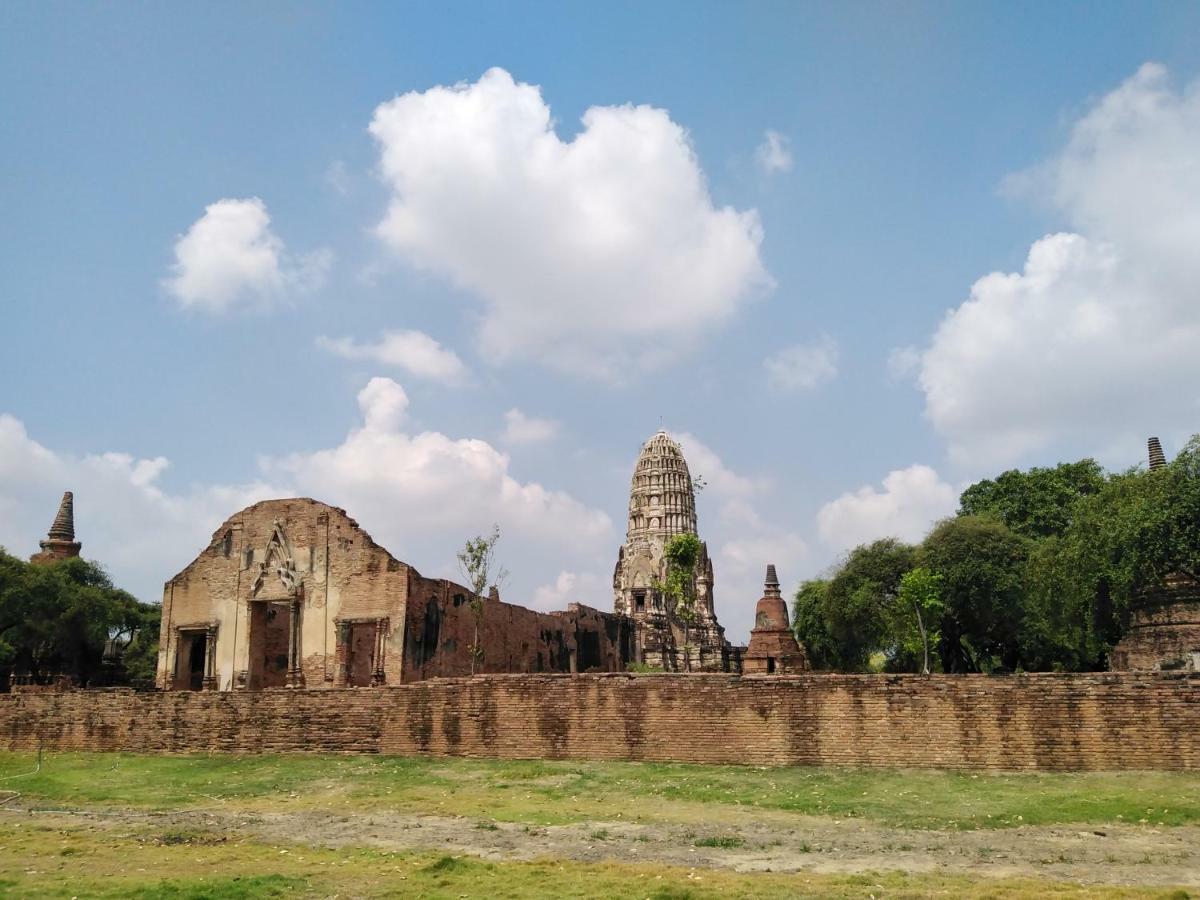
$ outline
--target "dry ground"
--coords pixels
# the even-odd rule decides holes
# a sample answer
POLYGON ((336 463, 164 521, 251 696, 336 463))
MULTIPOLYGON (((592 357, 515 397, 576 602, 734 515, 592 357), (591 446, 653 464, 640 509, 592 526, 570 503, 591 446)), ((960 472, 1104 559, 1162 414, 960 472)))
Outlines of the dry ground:
POLYGON ((119 885, 117 896, 252 897, 300 894, 315 896, 808 896, 1200 896, 1200 776, 1182 774, 973 776, 940 773, 791 770, 630 764, 367 759, 340 757, 123 757, 87 754, 50 757, 38 775, 24 778, 32 757, 0 754, 0 787, 22 792, 0 805, 0 889, 16 896, 99 896, 119 885), (179 854, 193 862, 179 872, 169 862, 179 854), (77 893, 81 878, 92 878, 90 892, 77 893))

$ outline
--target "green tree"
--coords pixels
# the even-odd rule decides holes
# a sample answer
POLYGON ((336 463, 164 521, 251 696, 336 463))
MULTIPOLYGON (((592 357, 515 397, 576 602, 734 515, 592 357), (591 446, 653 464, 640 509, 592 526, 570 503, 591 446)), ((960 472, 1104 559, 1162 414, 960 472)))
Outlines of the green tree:
POLYGON ((1044 608, 1050 605, 1046 595, 1055 592, 1062 614, 1078 622, 1081 631, 1069 645, 1082 668, 1104 668, 1112 645, 1121 637, 1128 622, 1131 607, 1141 593, 1160 587, 1166 576, 1176 571, 1195 577, 1200 576, 1200 437, 1193 437, 1169 465, 1154 471, 1134 469, 1108 476, 1100 492, 1079 500, 1071 526, 1058 542, 1044 549, 1041 564, 1030 579, 1031 592, 1044 608))
POLYGON ((469 605, 474 621, 474 634, 470 652, 472 676, 476 672, 477 662, 482 661, 483 651, 480 641, 480 633, 486 607, 485 595, 492 586, 498 587, 507 577, 507 571, 495 561, 496 546, 500 538, 499 525, 494 525, 490 534, 469 539, 457 556, 460 567, 472 592, 469 605))
POLYGON ((916 564, 916 548, 890 537, 855 548, 832 577, 823 599, 824 615, 840 668, 851 671, 866 671, 872 652, 894 648, 896 643, 892 628, 895 620, 892 608, 897 599, 902 576, 916 564))
POLYGON ((965 515, 939 522, 921 545, 920 563, 941 579, 940 596, 945 605, 939 648, 943 669, 948 672, 974 672, 1016 668, 1020 664, 1019 637, 1023 622, 1024 575, 1030 547, 1030 540, 1013 532, 1002 522, 991 518, 965 515))
POLYGON ((920 654, 922 661, 921 672, 930 675, 930 647, 939 645, 941 635, 941 622, 945 607, 941 597, 942 577, 921 565, 906 572, 901 576, 894 616, 896 624, 893 630, 898 637, 898 648, 908 655, 920 654))
POLYGON ((830 632, 826 610, 830 582, 824 578, 804 581, 799 587, 794 597, 792 609, 792 626, 798 640, 804 645, 813 668, 819 670, 835 670, 847 667, 841 652, 842 648, 830 632))
POLYGON ((1053 468, 1033 468, 1027 471, 1009 470, 994 479, 982 480, 970 486, 961 494, 959 516, 991 516, 999 519, 1015 533, 1033 538, 1062 534, 1070 525, 1079 498, 1098 494, 1105 484, 1104 472, 1093 459, 1085 459, 1072 463, 1062 463, 1053 468))
POLYGON ((685 533, 673 536, 666 541, 663 552, 665 569, 663 581, 656 581, 655 588, 672 603, 675 616, 684 624, 684 645, 683 649, 685 670, 690 671, 690 630, 696 619, 696 595, 695 586, 696 570, 703 544, 695 534, 685 533))
MULTIPOLYGON (((115 587, 99 564, 79 559, 69 559, 50 565, 31 565, 0 550, 0 666, 42 680, 57 674, 65 674, 84 686, 103 676, 105 647, 110 639, 125 651, 135 642, 141 648, 152 648, 156 660, 160 612, 157 605, 142 604, 129 594, 115 587)), ((129 677, 152 679, 154 663, 149 660, 149 649, 138 649, 144 658, 130 660, 135 666, 129 677)))

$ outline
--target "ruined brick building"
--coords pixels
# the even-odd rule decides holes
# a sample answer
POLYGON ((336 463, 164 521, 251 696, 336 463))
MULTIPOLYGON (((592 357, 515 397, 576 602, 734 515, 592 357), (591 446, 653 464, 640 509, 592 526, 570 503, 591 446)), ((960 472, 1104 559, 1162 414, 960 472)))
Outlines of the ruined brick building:
POLYGON ((632 621, 573 603, 563 612, 542 613, 502 602, 496 594, 483 599, 481 615, 475 616, 469 588, 443 579, 428 579, 381 547, 342 510, 309 498, 262 501, 235 514, 216 530, 208 547, 164 587, 157 684, 164 689, 256 690, 277 687, 311 688, 382 685, 473 673, 621 671, 634 656, 632 621))
MULTIPOLYGON (((1185 572, 1172 572, 1167 575, 1159 588, 1142 593, 1134 603, 1129 628, 1113 650, 1110 659, 1110 668, 1114 670, 1167 670, 1200 672, 1200 581, 1185 572)), ((1153 437, 1149 439, 1149 469, 1154 471, 1166 466, 1166 459, 1159 440, 1153 437)))
POLYGON ((627 538, 619 550, 613 578, 614 611, 635 621, 637 660, 672 672, 681 670, 740 671, 742 648, 730 646, 715 613, 713 601, 713 566, 704 543, 693 577, 695 604, 694 620, 685 627, 672 600, 656 587, 665 579, 664 546, 669 539, 680 534, 697 534, 694 483, 680 446, 661 429, 644 444, 635 465, 629 498, 627 538))
MULTIPOLYGON (((311 688, 396 684, 436 677, 488 673, 622 671, 635 659, 673 670, 684 669, 682 624, 654 585, 662 575, 662 545, 670 535, 696 532, 696 515, 691 477, 679 446, 661 431, 646 443, 635 469, 628 536, 617 565, 615 612, 607 613, 575 603, 562 612, 543 613, 502 602, 494 592, 473 606, 471 589, 444 579, 428 579, 375 543, 343 510, 307 498, 263 501, 235 514, 216 530, 206 550, 164 586, 157 684, 164 689, 256 690, 277 687, 311 688)), ((694 577, 699 606, 688 642, 693 670, 740 671, 742 648, 730 646, 714 613, 712 597, 713 569, 705 547, 694 577)))

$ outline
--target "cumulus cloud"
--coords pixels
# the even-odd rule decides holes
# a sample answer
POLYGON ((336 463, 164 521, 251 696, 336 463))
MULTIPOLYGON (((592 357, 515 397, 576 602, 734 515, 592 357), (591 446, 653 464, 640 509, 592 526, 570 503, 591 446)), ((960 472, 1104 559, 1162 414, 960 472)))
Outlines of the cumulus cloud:
POLYGON ((405 543, 426 532, 462 533, 463 538, 486 530, 493 522, 526 538, 533 538, 557 546, 609 536, 612 523, 604 513, 588 508, 564 492, 549 490, 534 482, 521 483, 508 473, 509 457, 485 441, 472 438, 455 439, 438 432, 407 433, 403 429, 409 400, 402 387, 391 379, 376 376, 357 395, 363 423, 335 448, 266 459, 262 463, 264 472, 273 479, 300 485, 317 497, 340 497, 338 504, 357 511, 358 520, 377 522, 381 534, 395 534, 405 543))
POLYGON ((716 611, 731 640, 745 642, 753 625, 755 605, 762 595, 766 564, 775 564, 786 592, 791 584, 797 584, 810 563, 809 545, 800 534, 764 520, 755 513, 751 524, 734 527, 726 516, 724 511, 718 516, 717 527, 706 532, 714 536, 709 543, 713 549, 716 611))
POLYGON ((501 526, 500 557, 513 574, 507 598, 525 604, 546 573, 545 558, 573 568, 608 556, 617 545, 608 516, 563 492, 515 479, 508 471, 509 458, 482 439, 449 437, 437 432, 407 433, 409 398, 401 386, 388 378, 373 378, 357 395, 362 422, 334 447, 260 460, 260 478, 241 485, 201 485, 175 493, 160 486, 167 460, 112 452, 78 457, 52 451, 30 438, 20 420, 0 414, 0 543, 19 555, 32 553, 50 525, 63 489, 76 492, 77 534, 84 544, 84 555, 104 562, 118 583, 147 600, 159 600, 163 584, 205 547, 213 530, 231 514, 253 502, 270 497, 312 496, 348 510, 385 548, 430 576, 457 577, 454 554, 467 538, 501 526))
POLYGON ((793 159, 790 149, 790 143, 788 139, 777 131, 768 129, 764 134, 763 140, 756 150, 755 155, 755 160, 760 170, 767 176, 790 171, 793 166, 793 159))
POLYGON ((687 432, 671 432, 670 436, 679 444, 693 478, 700 479, 703 491, 722 499, 745 498, 762 490, 767 486, 764 480, 739 474, 725 464, 719 454, 694 435, 687 432))
POLYGON ((264 202, 258 198, 222 199, 208 206, 203 214, 175 244, 171 276, 163 281, 164 288, 184 307, 218 314, 236 305, 263 305, 277 299, 289 290, 310 290, 320 286, 332 261, 329 250, 321 250, 296 259, 289 258, 282 241, 270 227, 271 220, 264 202))
POLYGON ((739 599, 746 605, 746 599, 758 600, 763 580, 766 564, 776 564, 787 578, 799 581, 799 566, 808 558, 809 550, 806 542, 799 534, 785 531, 775 534, 733 539, 723 543, 718 554, 723 575, 728 576, 735 585, 745 585, 751 589, 740 591, 739 599))
POLYGON ((538 87, 517 82, 503 69, 490 69, 477 82, 407 93, 377 107, 370 128, 381 153, 380 170, 392 193, 388 213, 376 228, 379 237, 412 265, 446 278, 482 302, 479 339, 482 354, 498 362, 530 358, 562 371, 611 378, 659 363, 690 345, 698 336, 732 316, 744 300, 771 283, 759 255, 762 232, 757 213, 714 205, 686 131, 663 110, 647 106, 591 107, 582 118, 583 130, 568 142, 561 139, 538 87))
POLYGON ((927 418, 949 442, 952 457, 960 462, 991 466, 1010 464, 1057 441, 1071 441, 1073 452, 1096 453, 1096 448, 1117 447, 1118 461, 1137 460, 1145 434, 1167 432, 1173 423, 1196 417, 1200 401, 1195 385, 1200 382, 1200 306, 1194 300, 1200 278, 1200 140, 1200 81, 1176 91, 1161 66, 1148 65, 1101 99, 1074 124, 1065 147, 1050 161, 1008 180, 1008 189, 1048 200, 1075 231, 1048 235, 1033 243, 1022 272, 987 274, 975 283, 966 302, 947 313, 921 356, 918 383, 925 394, 927 418))
POLYGON ((830 381, 836 376, 839 353, 837 343, 827 335, 814 343, 795 345, 785 349, 764 361, 768 384, 774 389, 782 391, 812 390, 830 381))
POLYGON ((897 381, 908 379, 916 375, 920 370, 922 358, 921 352, 915 347, 909 345, 891 349, 887 359, 887 369, 890 380, 897 381))
POLYGON ((910 542, 920 541, 934 522, 953 513, 957 507, 958 491, 951 485, 941 480, 935 470, 925 465, 913 465, 905 469, 892 471, 884 478, 881 490, 869 485, 844 494, 822 506, 818 513, 818 529, 821 539, 831 547, 844 551, 880 538, 893 537, 910 542))
POLYGON ((611 580, 592 573, 581 573, 561 571, 552 583, 540 586, 534 592, 530 607, 544 611, 564 610, 569 603, 578 603, 606 611, 611 609, 613 598, 613 591, 611 580))
POLYGON ((556 421, 528 416, 515 407, 504 413, 505 426, 503 434, 503 442, 510 444, 527 444, 542 443, 552 440, 558 435, 560 426, 556 421))
POLYGON ((0 543, 15 555, 26 556, 37 550, 37 541, 44 539, 64 490, 75 491, 76 536, 83 542, 83 556, 103 562, 117 583, 148 602, 160 600, 163 582, 184 566, 207 542, 216 526, 235 510, 278 493, 279 489, 259 480, 239 485, 209 485, 171 494, 161 486, 161 477, 169 462, 163 457, 139 458, 127 453, 108 452, 79 456, 52 451, 29 436, 21 420, 0 413, 0 531, 0 543))
POLYGON ((416 377, 447 384, 461 383, 469 371, 458 355, 425 333, 415 330, 390 330, 384 332, 380 340, 373 343, 357 342, 348 337, 334 338, 319 336, 316 341, 318 347, 346 359, 368 361, 402 370, 416 377))

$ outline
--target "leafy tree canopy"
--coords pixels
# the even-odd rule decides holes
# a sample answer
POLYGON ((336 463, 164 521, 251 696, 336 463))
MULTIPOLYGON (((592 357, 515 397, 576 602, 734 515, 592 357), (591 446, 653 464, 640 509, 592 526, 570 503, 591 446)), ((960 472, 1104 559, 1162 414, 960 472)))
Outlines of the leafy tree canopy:
POLYGON ((996 517, 1017 534, 1038 538, 1061 534, 1069 527, 1076 501, 1080 498, 1098 493, 1104 485, 1104 474, 1099 465, 1091 458, 1072 463, 1063 463, 1053 468, 1033 468, 1027 471, 1009 470, 996 478, 976 482, 961 494, 959 515, 996 517))
POLYGON ((159 606, 140 602, 126 592, 114 587, 101 565, 80 559, 69 559, 50 565, 32 565, 0 549, 0 667, 42 679, 64 673, 83 686, 108 676, 103 661, 105 647, 110 639, 123 650, 124 677, 133 681, 153 681, 160 616, 159 606))
POLYGON ((1200 578, 1200 439, 1198 435, 1165 467, 1105 474, 1092 459, 1023 471, 1013 470, 975 484, 962 493, 959 515, 937 524, 917 548, 890 539, 855 548, 826 580, 804 583, 795 598, 795 629, 818 667, 858 671, 876 654, 882 654, 889 670, 922 671, 927 640, 930 648, 930 668, 948 672, 1103 669, 1108 653, 1127 627, 1132 604, 1175 571, 1200 578))

